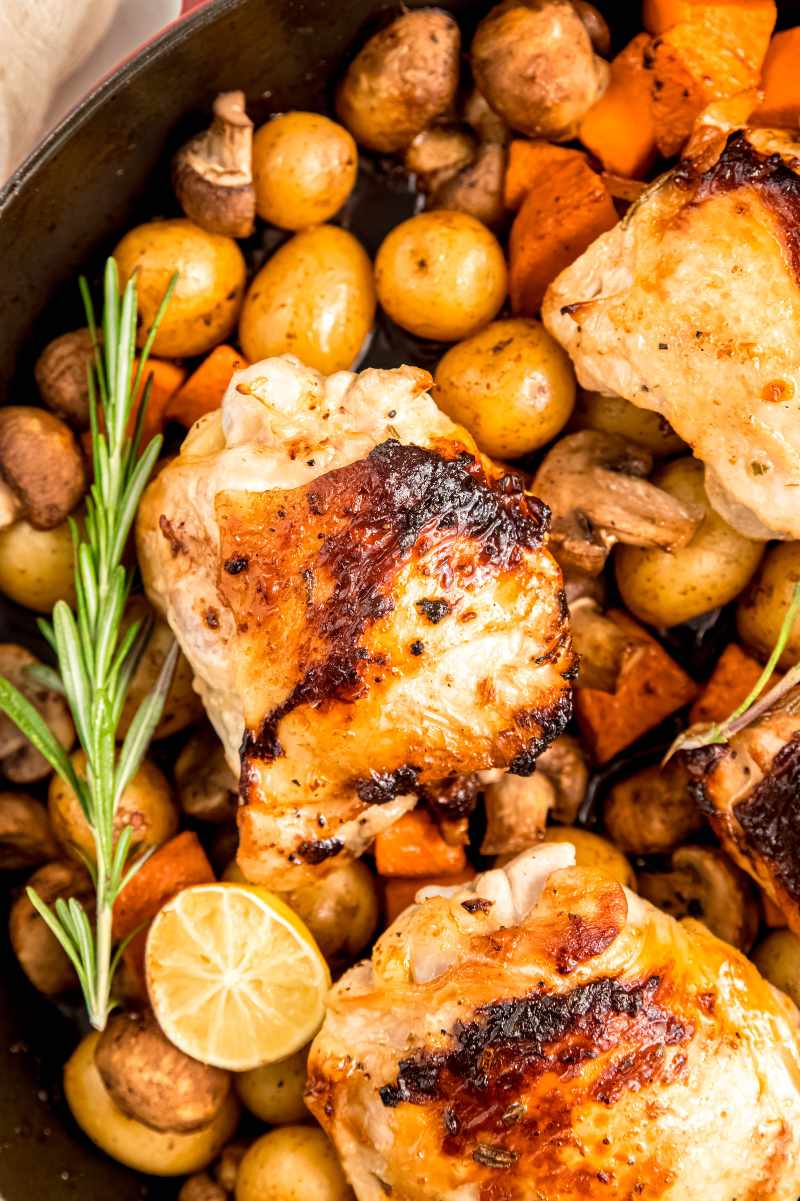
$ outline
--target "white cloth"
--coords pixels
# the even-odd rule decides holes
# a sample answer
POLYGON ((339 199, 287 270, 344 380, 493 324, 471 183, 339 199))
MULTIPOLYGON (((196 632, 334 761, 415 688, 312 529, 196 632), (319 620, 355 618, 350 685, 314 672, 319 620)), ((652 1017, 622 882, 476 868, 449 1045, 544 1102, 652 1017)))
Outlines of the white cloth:
POLYGON ((117 10, 119 0, 0 0, 0 181, 4 179, 34 144, 55 91, 59 84, 83 62, 106 32, 117 10))

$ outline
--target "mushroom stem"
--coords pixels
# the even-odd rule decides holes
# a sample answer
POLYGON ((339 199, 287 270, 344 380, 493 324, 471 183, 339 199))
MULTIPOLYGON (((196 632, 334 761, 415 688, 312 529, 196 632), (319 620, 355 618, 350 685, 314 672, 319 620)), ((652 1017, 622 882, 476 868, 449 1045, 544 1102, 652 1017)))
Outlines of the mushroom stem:
POLYGON ((216 171, 222 175, 230 174, 251 177, 253 124, 245 110, 245 97, 242 91, 219 93, 213 105, 213 120, 205 139, 205 147, 209 174, 216 171))

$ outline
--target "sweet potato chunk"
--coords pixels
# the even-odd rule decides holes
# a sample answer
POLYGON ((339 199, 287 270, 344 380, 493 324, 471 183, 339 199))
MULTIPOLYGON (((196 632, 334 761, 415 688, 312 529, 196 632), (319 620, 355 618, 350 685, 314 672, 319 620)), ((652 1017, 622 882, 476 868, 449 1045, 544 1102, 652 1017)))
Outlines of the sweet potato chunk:
POLYGON ((609 85, 604 93, 585 115, 579 129, 580 140, 601 162, 606 171, 630 179, 645 176, 656 159, 656 130, 651 108, 652 79, 650 50, 652 38, 645 33, 636 36, 611 63, 609 85))
POLYGON ((418 808, 404 815, 390 827, 378 834, 374 846, 376 865, 379 875, 386 877, 420 877, 457 874, 465 869, 466 859, 463 846, 448 844, 428 812, 418 808))
POLYGON ((216 347, 201 363, 185 383, 170 397, 165 414, 166 419, 174 420, 188 428, 201 417, 219 408, 233 373, 249 365, 241 353, 229 345, 223 344, 216 347))
POLYGON ((777 34, 772 38, 764 61, 761 84, 764 95, 763 100, 754 113, 755 120, 760 124, 784 127, 796 127, 800 122, 800 27, 795 27, 777 34))
POLYGON ((530 188, 513 224, 509 242, 511 306, 514 313, 530 316, 537 314, 548 285, 564 268, 568 266, 602 233, 612 228, 617 223, 617 214, 612 200, 600 176, 590 168, 584 155, 577 151, 563 151, 564 157, 555 162, 542 155, 543 165, 539 173, 532 173, 530 188))
POLYGON ((758 680, 763 669, 759 662, 740 648, 737 644, 731 643, 723 651, 712 675, 692 707, 690 714, 690 722, 716 723, 724 721, 747 696, 758 680))
POLYGON ((574 699, 576 715, 581 732, 597 763, 603 764, 674 712, 690 702, 698 692, 696 685, 678 664, 674 662, 661 645, 623 611, 612 610, 607 614, 620 628, 636 637, 642 644, 637 654, 631 656, 625 665, 615 694, 589 689, 577 690, 574 699))
POLYGON ((580 152, 552 144, 548 141, 515 139, 510 143, 504 186, 504 206, 513 211, 520 209, 531 188, 540 186, 543 177, 563 164, 573 161, 580 152))

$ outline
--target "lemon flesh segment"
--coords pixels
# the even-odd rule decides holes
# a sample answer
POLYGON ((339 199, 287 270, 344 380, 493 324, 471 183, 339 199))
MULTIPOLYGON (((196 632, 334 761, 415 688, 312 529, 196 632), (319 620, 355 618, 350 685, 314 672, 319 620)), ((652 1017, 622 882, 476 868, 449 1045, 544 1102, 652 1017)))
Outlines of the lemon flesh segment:
POLYGON ((234 1071, 249 1070, 288 1056, 311 1040, 322 1023, 330 975, 325 960, 303 922, 279 898, 258 887, 228 883, 187 887, 160 910, 148 934, 145 958, 148 993, 157 1018, 168 1038, 181 1050, 204 1063, 234 1071))

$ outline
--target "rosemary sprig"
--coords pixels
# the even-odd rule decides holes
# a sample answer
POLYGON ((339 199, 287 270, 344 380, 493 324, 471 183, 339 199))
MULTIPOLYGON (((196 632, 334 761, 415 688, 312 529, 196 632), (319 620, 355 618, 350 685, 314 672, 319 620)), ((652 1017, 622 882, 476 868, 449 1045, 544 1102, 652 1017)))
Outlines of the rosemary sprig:
POLYGON ((786 646, 795 620, 800 610, 800 582, 795 587, 777 639, 770 656, 760 676, 748 695, 724 722, 691 728, 677 737, 670 747, 663 761, 664 764, 677 752, 726 743, 737 733, 757 719, 800 682, 800 661, 796 664, 762 697, 763 691, 774 672, 786 646))
POLYGON ((35 708, 10 682, 0 676, 0 705, 77 796, 95 841, 95 862, 85 861, 95 886, 96 902, 93 920, 76 899, 58 900, 51 909, 29 887, 28 896, 75 966, 92 1026, 103 1030, 113 1005, 112 981, 122 948, 112 946, 112 910, 116 897, 144 861, 144 855, 130 861, 131 829, 126 826, 117 837, 113 823, 121 795, 137 771, 161 715, 177 657, 177 645, 172 644, 153 690, 142 700, 120 747, 116 735, 129 685, 147 640, 148 630, 140 620, 124 627, 123 617, 135 570, 124 566, 123 556, 141 496, 161 449, 162 438, 156 435, 140 455, 141 436, 151 380, 145 386, 132 437, 127 434, 134 400, 140 389, 147 357, 176 280, 172 278, 133 373, 137 310, 136 279, 131 279, 120 296, 116 262, 109 258, 105 268, 102 334, 100 338, 88 284, 82 277, 80 287, 96 356, 89 383, 94 480, 86 499, 85 533, 70 519, 75 555, 76 610, 61 600, 55 605, 51 621, 41 620, 38 625, 56 655, 57 669, 41 669, 50 687, 58 687, 66 697, 87 763, 85 780, 76 773, 70 759, 35 708))

